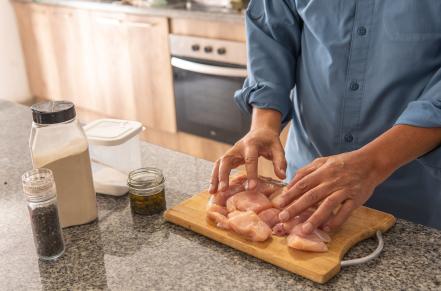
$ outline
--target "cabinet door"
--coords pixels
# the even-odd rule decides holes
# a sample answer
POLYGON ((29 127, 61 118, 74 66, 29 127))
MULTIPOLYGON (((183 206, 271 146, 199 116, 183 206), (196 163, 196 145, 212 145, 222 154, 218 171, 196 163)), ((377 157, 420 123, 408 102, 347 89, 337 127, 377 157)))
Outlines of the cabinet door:
POLYGON ((14 7, 23 51, 28 79, 32 95, 34 96, 43 97, 43 93, 45 89, 44 86, 39 56, 37 52, 37 42, 32 23, 32 13, 31 6, 32 5, 18 2, 12 2, 14 7))
POLYGON ((21 3, 15 2, 14 5, 24 53, 28 77, 32 94, 34 96, 42 98, 49 98, 56 93, 57 77, 55 60, 53 55, 52 44, 52 38, 50 24, 50 19, 51 9, 46 6, 27 3, 21 3))
POLYGON ((128 15, 125 21, 127 32, 133 89, 133 100, 136 104, 136 119, 140 121, 146 126, 161 130, 172 132, 176 132, 175 107, 170 60, 170 54, 168 38, 168 22, 166 18, 128 15))
POLYGON ((75 91, 77 95, 75 99, 78 106, 82 108, 97 111, 98 105, 98 94, 97 81, 96 83, 97 74, 96 72, 97 68, 94 45, 93 21, 91 14, 88 10, 78 10, 75 11, 76 35, 76 43, 74 46, 76 51, 75 55, 77 58, 75 61, 75 75, 77 87, 75 91))
POLYGON ((81 56, 78 44, 79 36, 76 15, 74 10, 56 7, 51 10, 50 21, 52 32, 53 58, 55 58, 55 62, 57 73, 57 83, 56 90, 51 97, 57 100, 68 100, 73 102, 78 105, 77 101, 79 94, 79 79, 81 75, 79 64, 81 56))
POLYGON ((94 46, 96 73, 96 85, 97 93, 95 107, 93 110, 116 118, 131 119, 135 119, 136 115, 136 103, 133 96, 133 89, 132 85, 127 33, 124 23, 124 15, 115 13, 93 13, 93 20, 94 38, 95 48, 94 46))
POLYGON ((51 27, 51 14, 52 10, 49 6, 31 5, 31 20, 36 42, 36 49, 35 53, 37 54, 40 61, 41 77, 43 82, 43 86, 41 94, 42 97, 48 99, 60 99, 61 97, 59 87, 60 84, 53 43, 53 37, 51 27))

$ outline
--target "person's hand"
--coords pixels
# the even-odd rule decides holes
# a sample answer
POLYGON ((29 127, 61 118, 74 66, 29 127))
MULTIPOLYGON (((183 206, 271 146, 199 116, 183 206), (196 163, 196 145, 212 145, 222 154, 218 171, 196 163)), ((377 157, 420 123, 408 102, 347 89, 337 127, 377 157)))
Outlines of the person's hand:
POLYGON ((281 195, 278 200, 279 207, 283 207, 287 206, 279 215, 280 221, 286 221, 300 214, 307 209, 318 205, 317 209, 303 225, 303 232, 307 234, 311 233, 315 228, 322 227, 326 232, 337 228, 349 217, 353 210, 364 204, 372 194, 374 189, 391 174, 378 166, 374 159, 362 151, 358 150, 353 152, 345 153, 333 156, 318 158, 308 165, 298 170, 296 174, 288 186, 288 191, 281 195))
POLYGON ((257 186, 258 170, 258 157, 262 156, 273 162, 275 174, 281 179, 285 178, 286 162, 283 148, 279 136, 279 131, 266 127, 252 129, 240 140, 219 159, 215 163, 212 174, 209 192, 213 194, 219 191, 226 191, 229 186, 229 177, 231 170, 245 163, 247 175, 247 189, 251 190, 257 186))

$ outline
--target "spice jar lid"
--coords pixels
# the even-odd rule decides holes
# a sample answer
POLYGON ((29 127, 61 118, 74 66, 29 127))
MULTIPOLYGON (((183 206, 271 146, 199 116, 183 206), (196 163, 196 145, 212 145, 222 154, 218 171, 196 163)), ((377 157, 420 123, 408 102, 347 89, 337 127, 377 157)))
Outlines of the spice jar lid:
POLYGON ((149 195, 154 194, 161 190, 164 186, 165 180, 161 170, 156 168, 150 167, 144 167, 146 168, 141 168, 133 171, 129 173, 128 182, 129 192, 141 195, 149 195))
POLYGON ((34 122, 40 124, 55 124, 65 122, 71 120, 76 117, 75 107, 73 103, 68 101, 45 101, 43 102, 37 103, 31 106, 32 113, 34 122))
POLYGON ((43 201, 51 198, 55 196, 55 184, 53 175, 51 169, 42 168, 34 169, 27 172, 22 175, 22 182, 23 190, 26 195, 27 199, 31 201, 43 201))

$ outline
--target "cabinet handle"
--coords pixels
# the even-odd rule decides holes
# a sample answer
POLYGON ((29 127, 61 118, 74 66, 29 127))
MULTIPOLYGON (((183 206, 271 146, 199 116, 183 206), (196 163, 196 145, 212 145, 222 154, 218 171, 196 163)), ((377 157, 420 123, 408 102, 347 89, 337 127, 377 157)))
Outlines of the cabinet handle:
POLYGON ((114 18, 98 17, 100 18, 96 18, 96 22, 101 24, 108 25, 119 25, 123 22, 121 20, 114 18))
POLYGON ((151 28, 155 26, 156 25, 155 23, 145 22, 133 22, 129 21, 125 23, 128 24, 126 25, 132 27, 145 28, 151 28))

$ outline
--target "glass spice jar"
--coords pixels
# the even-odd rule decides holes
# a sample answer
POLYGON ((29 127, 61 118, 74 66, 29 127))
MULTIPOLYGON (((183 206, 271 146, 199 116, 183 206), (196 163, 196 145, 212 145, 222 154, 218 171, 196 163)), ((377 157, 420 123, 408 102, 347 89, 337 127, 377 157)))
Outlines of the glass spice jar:
POLYGON ((64 241, 60 225, 56 197, 56 189, 53 175, 51 170, 43 168, 27 171, 22 177, 22 184, 28 205, 34 241, 37 253, 40 259, 47 260, 54 260, 61 256, 64 252, 64 241))
POLYGON ((135 170, 129 173, 128 181, 130 205, 133 212, 138 214, 149 215, 160 213, 166 209, 165 188, 165 179, 162 173, 162 171, 156 168, 147 167, 135 170))

